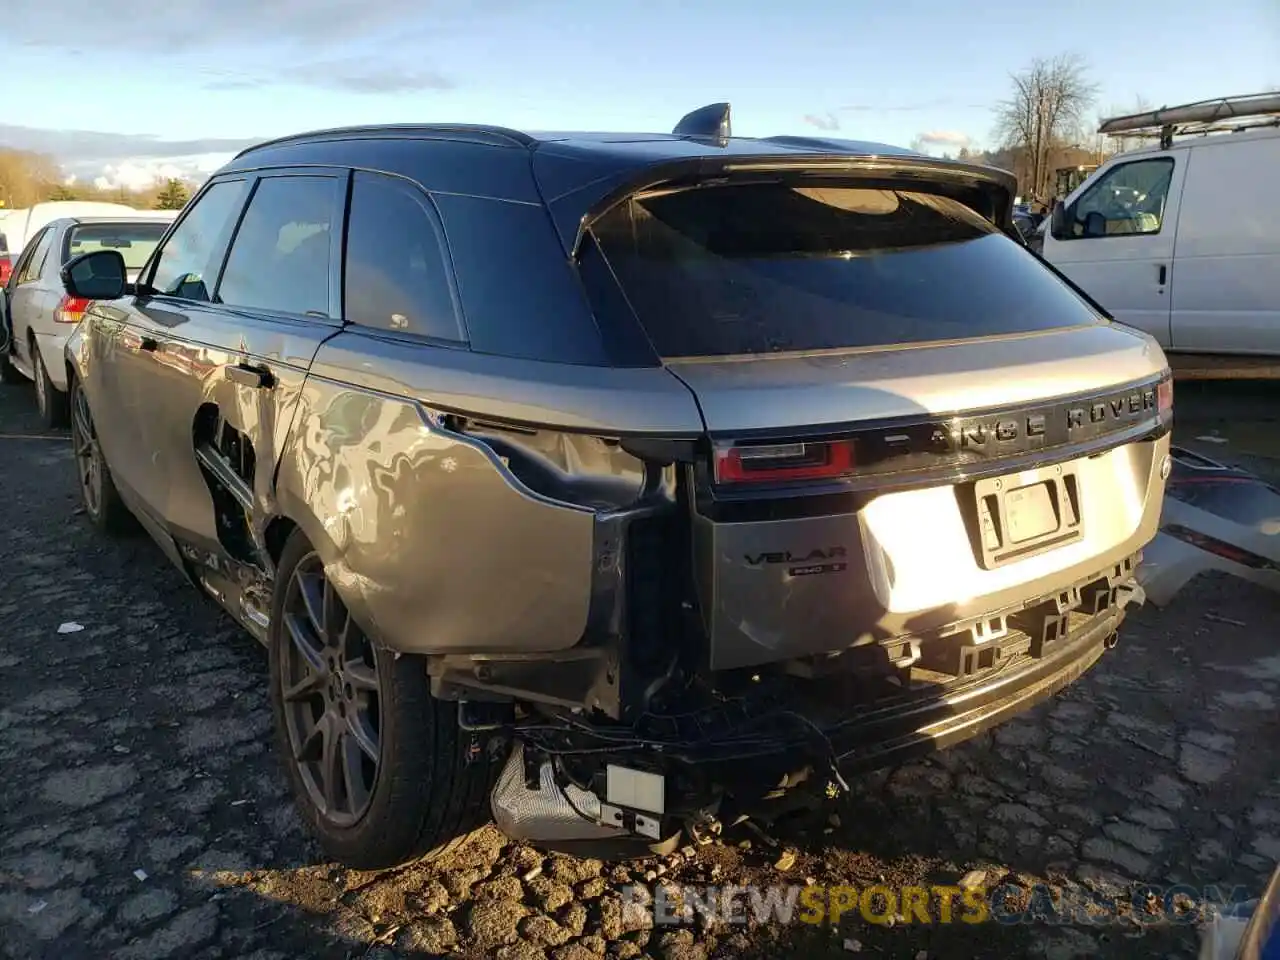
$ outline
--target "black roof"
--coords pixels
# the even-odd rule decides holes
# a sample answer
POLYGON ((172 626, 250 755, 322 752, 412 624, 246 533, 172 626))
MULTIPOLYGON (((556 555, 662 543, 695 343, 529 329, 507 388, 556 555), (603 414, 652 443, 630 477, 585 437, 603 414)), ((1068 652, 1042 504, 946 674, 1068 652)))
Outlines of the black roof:
POLYGON ((713 104, 686 115, 671 133, 579 132, 535 132, 478 124, 403 124, 356 126, 313 131, 274 139, 242 150, 220 173, 245 172, 268 167, 305 166, 349 166, 398 174, 418 182, 431 192, 547 206, 567 249, 575 249, 583 217, 626 190, 682 176, 713 176, 734 167, 799 163, 804 166, 839 167, 854 158, 913 168, 917 174, 965 179, 983 195, 984 214, 1006 226, 1017 182, 1010 173, 974 164, 937 159, 911 150, 875 142, 806 136, 738 137, 730 135, 728 104, 713 104))
POLYGON ((685 135, 637 132, 561 131, 520 131, 500 126, 443 123, 439 124, 394 124, 342 127, 305 132, 269 140, 244 149, 232 160, 233 164, 256 153, 286 147, 370 139, 447 141, 536 151, 549 145, 603 155, 628 156, 653 162, 707 156, 800 154, 804 155, 836 153, 863 156, 925 156, 917 152, 879 142, 781 135, 761 138, 731 137, 723 139, 685 135))

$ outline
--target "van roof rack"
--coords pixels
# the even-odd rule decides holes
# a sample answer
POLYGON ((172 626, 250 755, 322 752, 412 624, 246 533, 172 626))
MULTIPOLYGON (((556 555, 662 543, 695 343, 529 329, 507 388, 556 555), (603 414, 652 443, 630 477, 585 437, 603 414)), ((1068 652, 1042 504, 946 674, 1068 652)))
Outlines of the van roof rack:
POLYGON ((1175 135, 1205 134, 1224 130, 1237 131, 1254 127, 1280 125, 1280 91, 1201 101, 1157 110, 1105 119, 1097 129, 1100 134, 1115 136, 1158 137, 1164 149, 1170 146, 1175 135))

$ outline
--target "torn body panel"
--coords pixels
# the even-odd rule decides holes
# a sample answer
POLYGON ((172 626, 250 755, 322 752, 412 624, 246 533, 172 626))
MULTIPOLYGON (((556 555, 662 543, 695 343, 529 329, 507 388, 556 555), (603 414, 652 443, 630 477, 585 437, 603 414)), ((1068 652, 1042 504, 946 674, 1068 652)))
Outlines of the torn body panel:
POLYGON ((1187 450, 1175 447, 1159 533, 1147 549, 1137 575, 1150 600, 1158 606, 1166 606, 1187 583, 1204 572, 1220 571, 1280 592, 1280 491, 1246 470, 1228 466, 1187 450))
POLYGON ((344 385, 314 374, 304 386, 296 427, 278 473, 278 493, 283 511, 302 527, 318 549, 350 608, 384 645, 399 651, 429 654, 551 653, 572 647, 585 637, 592 605, 593 571, 609 572, 617 557, 596 517, 637 503, 647 490, 642 463, 590 437, 550 439, 482 425, 477 428, 489 443, 467 435, 462 421, 412 401, 344 385))

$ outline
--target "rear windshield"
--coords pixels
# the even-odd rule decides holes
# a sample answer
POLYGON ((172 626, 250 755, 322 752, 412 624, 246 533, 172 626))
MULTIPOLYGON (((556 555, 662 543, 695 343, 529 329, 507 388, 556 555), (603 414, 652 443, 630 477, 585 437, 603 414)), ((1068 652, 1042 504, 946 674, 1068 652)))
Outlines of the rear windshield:
POLYGON ((957 201, 925 193, 857 187, 802 187, 775 183, 680 190, 637 197, 609 212, 592 229, 657 352, 664 357, 712 356, 863 347, 1016 333, 1103 322, 1086 303, 1012 239, 957 201))
POLYGON ((142 222, 130 222, 83 224, 73 227, 69 237, 67 259, 83 254, 103 250, 116 250, 123 256, 127 270, 134 271, 141 269, 167 229, 168 223, 142 222))

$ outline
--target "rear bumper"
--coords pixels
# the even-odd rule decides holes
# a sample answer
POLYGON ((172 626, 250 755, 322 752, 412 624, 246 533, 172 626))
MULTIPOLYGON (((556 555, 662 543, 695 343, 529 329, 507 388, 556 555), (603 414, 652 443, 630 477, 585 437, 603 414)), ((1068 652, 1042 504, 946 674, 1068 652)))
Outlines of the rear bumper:
MULTIPOLYGON (((678 822, 716 808, 721 800, 747 805, 774 792, 779 785, 811 780, 822 786, 824 775, 849 775, 881 768, 960 743, 1027 710, 1062 690, 1088 670, 1114 642, 1129 601, 1142 596, 1130 575, 1114 583, 1116 600, 1094 613, 1072 612, 1070 629, 1047 644, 1034 645, 968 681, 949 683, 933 691, 914 685, 901 695, 831 704, 825 720, 813 698, 785 698, 772 713, 737 717, 721 735, 694 741, 687 729, 672 729, 665 739, 656 739, 656 729, 623 731, 616 728, 576 729, 591 742, 561 743, 572 754, 595 753, 586 760, 659 774, 663 779, 663 804, 625 813, 602 787, 608 780, 595 773, 595 793, 558 780, 549 760, 530 742, 511 758, 493 802, 496 818, 510 837, 592 841, 625 839, 629 831, 655 840, 671 834, 678 822), (528 760, 540 756, 540 778, 528 760), (540 789, 528 788, 540 779, 540 789)), ((592 780, 589 769, 578 772, 592 780)))
POLYGON ((881 681, 874 684, 846 675, 818 678, 783 677, 754 691, 694 712, 685 710, 669 717, 657 715, 633 728, 599 727, 591 732, 605 737, 617 762, 639 761, 639 765, 685 775, 704 784, 746 790, 753 784, 776 784, 780 776, 811 763, 837 761, 842 771, 870 770, 954 745, 1003 722, 1062 690, 1088 670, 1115 641, 1129 604, 1143 599, 1132 572, 1139 558, 1135 555, 1091 580, 1095 590, 1077 592, 1078 605, 1050 618, 1036 636, 1026 620, 1011 620, 1004 635, 981 642, 955 636, 935 640, 960 668, 950 677, 925 665, 899 672, 900 683, 881 681))
POLYGON ((958 744, 1023 712, 1060 692, 1090 669, 1108 648, 1115 645, 1117 633, 1126 615, 1122 609, 1113 608, 1082 623, 1045 655, 931 701, 900 708, 888 708, 880 715, 864 718, 843 737, 837 732, 837 756, 843 769, 872 769, 958 744))

